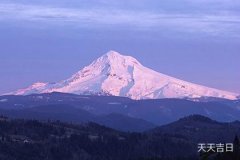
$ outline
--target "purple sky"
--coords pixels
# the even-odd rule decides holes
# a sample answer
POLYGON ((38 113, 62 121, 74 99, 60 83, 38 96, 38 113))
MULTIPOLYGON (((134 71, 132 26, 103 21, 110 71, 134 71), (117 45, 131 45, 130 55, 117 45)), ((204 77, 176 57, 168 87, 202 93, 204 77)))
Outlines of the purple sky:
POLYGON ((1 0, 0 7, 0 94, 30 85, 32 83, 38 81, 50 82, 62 80, 67 78, 109 50, 115 50, 124 54, 133 56, 146 66, 165 74, 188 81, 216 88, 240 93, 240 65, 239 61, 240 57, 240 2, 232 0, 211 0, 207 1, 203 0, 197 0, 193 2, 189 0, 184 0, 180 2, 176 0, 170 2, 166 0, 161 1, 161 3, 157 0, 122 0, 120 3, 112 0, 94 0, 90 1, 84 0, 65 0, 57 1, 37 0, 31 3, 24 0, 1 0))

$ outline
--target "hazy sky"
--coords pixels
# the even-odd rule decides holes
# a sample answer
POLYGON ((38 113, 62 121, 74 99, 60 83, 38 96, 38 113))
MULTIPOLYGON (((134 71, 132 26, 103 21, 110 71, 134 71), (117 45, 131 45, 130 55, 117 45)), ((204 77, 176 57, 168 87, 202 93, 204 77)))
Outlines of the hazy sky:
POLYGON ((62 80, 67 78, 109 50, 115 50, 126 55, 131 55, 138 59, 144 65, 162 73, 188 81, 216 88, 240 93, 240 0, 234 0, 118 0, 33 0, 0 0, 0 94, 20 88, 25 87, 36 81, 51 82, 62 80))

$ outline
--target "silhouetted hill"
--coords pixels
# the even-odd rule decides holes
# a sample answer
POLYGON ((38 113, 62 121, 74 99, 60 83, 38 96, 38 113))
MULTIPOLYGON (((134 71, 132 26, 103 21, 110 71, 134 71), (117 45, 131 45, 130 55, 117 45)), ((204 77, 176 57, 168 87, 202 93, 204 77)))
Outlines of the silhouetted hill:
POLYGON ((240 133, 240 124, 238 121, 226 123, 219 122, 212 120, 209 118, 199 115, 193 115, 186 117, 182 118, 177 121, 164 126, 158 127, 149 132, 156 133, 156 134, 161 133, 180 136, 184 137, 190 141, 195 143, 199 143, 203 142, 205 143, 209 142, 214 143, 227 142, 231 142, 235 135, 239 135, 240 133))

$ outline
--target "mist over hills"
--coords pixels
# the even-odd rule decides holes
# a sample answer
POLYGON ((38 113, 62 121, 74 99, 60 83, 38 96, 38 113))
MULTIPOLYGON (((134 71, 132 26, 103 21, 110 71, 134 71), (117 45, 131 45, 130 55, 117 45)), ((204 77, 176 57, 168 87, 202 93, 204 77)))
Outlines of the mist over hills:
POLYGON ((107 96, 80 95, 61 93, 54 93, 37 94, 22 96, 17 96, 13 95, 7 96, 0 96, 0 105, 1 113, 5 113, 11 117, 24 118, 51 119, 60 120, 68 122, 80 123, 90 121, 92 121, 106 125, 120 130, 141 131, 157 126, 169 123, 175 121, 180 118, 194 114, 199 114, 223 122, 229 122, 239 120, 240 114, 240 100, 232 100, 211 98, 197 99, 168 99, 134 100, 125 97, 107 96))

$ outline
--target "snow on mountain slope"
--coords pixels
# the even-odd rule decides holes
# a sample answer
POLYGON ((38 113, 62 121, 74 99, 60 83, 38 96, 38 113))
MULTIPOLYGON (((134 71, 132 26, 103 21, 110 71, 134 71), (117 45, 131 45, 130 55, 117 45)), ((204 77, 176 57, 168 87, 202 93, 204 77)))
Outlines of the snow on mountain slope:
POLYGON ((183 98, 214 97, 230 99, 235 99, 238 95, 236 94, 207 87, 198 85, 174 78, 157 72, 145 67, 141 64, 134 58, 129 56, 124 56, 114 51, 110 51, 104 55, 93 62, 88 66, 85 67, 68 79, 61 81, 57 83, 36 83, 26 89, 22 89, 8 94, 20 95, 24 95, 36 93, 63 92, 67 93, 84 94, 89 94, 110 95, 128 97, 134 99, 147 99, 170 98, 183 98))

